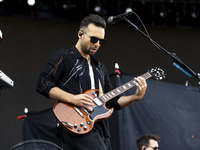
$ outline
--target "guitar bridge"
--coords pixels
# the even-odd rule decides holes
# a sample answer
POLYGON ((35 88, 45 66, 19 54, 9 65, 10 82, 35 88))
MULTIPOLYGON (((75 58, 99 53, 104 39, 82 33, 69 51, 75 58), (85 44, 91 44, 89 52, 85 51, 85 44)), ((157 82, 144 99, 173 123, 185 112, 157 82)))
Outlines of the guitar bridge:
POLYGON ((75 127, 71 124, 67 122, 63 121, 61 122, 65 124, 69 127, 71 128, 75 127))

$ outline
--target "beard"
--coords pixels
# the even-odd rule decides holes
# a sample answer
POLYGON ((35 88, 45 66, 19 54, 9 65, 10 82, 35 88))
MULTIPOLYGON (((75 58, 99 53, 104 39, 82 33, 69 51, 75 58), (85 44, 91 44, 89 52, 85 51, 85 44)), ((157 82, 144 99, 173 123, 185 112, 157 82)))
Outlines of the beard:
POLYGON ((96 53, 97 49, 97 47, 96 46, 90 47, 86 46, 88 45, 84 43, 81 43, 81 48, 82 52, 88 55, 94 55, 96 53), (94 52, 90 49, 96 49, 96 51, 94 52))

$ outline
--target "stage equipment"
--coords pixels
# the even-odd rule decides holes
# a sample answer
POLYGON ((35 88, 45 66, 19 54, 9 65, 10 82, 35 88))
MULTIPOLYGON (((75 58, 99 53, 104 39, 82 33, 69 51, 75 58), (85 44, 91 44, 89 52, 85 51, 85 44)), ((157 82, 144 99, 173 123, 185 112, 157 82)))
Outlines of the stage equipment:
POLYGON ((120 75, 121 74, 118 63, 115 63, 115 70, 114 74, 116 75, 120 75))
POLYGON ((23 119, 27 117, 28 109, 29 108, 24 108, 24 114, 19 116, 17 116, 17 118, 18 120, 23 119))
POLYGON ((126 12, 117 16, 110 16, 107 20, 108 23, 113 24, 117 21, 122 20, 127 16, 131 15, 133 13, 131 12, 126 12))
POLYGON ((15 145, 10 149, 12 150, 63 150, 63 149, 54 143, 52 142, 40 139, 31 139, 33 140, 29 140, 21 142, 15 145))
POLYGON ((0 70, 0 90, 7 89, 5 88, 10 88, 14 87, 14 82, 5 74, 0 70))
POLYGON ((134 24, 128 19, 126 17, 129 15, 125 15, 126 13, 119 15, 115 17, 115 19, 114 21, 114 17, 112 17, 112 16, 108 18, 108 19, 107 22, 111 24, 114 23, 119 20, 123 20, 130 24, 133 27, 138 31, 152 42, 154 46, 158 48, 160 50, 162 50, 168 54, 172 58, 174 62, 173 63, 174 66, 190 77, 195 76, 198 80, 198 86, 200 91, 200 73, 196 73, 191 69, 179 58, 178 57, 175 53, 172 53, 163 48, 163 47, 154 41, 150 36, 145 26, 139 16, 134 12, 129 12, 132 14, 133 14, 138 18, 145 30, 146 34, 142 31, 134 24), (109 18, 113 18, 112 20, 110 19, 109 18))

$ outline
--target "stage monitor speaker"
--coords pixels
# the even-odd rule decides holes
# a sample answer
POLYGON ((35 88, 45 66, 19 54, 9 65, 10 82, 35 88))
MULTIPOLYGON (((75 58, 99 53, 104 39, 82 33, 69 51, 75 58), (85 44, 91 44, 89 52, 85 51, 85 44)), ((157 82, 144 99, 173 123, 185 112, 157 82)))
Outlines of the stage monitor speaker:
POLYGON ((40 139, 31 139, 33 140, 29 140, 21 142, 12 147, 10 150, 63 150, 63 149, 54 143, 52 142, 40 139))

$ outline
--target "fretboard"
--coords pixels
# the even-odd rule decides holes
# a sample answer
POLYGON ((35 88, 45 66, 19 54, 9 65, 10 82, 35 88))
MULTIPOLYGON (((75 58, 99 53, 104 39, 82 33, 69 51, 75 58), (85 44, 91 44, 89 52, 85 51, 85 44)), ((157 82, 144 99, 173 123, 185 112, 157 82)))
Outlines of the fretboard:
MULTIPOLYGON (((99 97, 102 101, 106 102, 119 95, 123 93, 136 85, 137 81, 133 79, 133 80, 130 81, 116 88, 109 92, 108 92, 105 94, 99 97)), ((142 75, 140 75, 146 79, 150 78, 151 76, 148 72, 142 75)))

